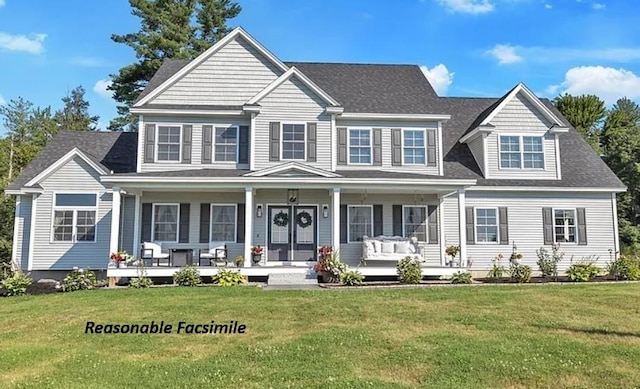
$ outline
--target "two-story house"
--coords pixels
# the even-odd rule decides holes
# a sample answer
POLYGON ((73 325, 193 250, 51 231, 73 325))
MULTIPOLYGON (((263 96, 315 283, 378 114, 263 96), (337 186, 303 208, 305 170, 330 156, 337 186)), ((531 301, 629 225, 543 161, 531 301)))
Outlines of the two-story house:
MULTIPOLYGON (((445 246, 460 245, 459 262, 476 272, 486 272, 497 253, 510 254, 514 243, 526 262, 535 266, 537 248, 560 242, 567 257, 599 256, 603 264, 618 247, 616 194, 626 188, 549 101, 539 99, 522 83, 500 98, 438 97, 417 65, 392 65, 283 62, 239 27, 192 61, 166 60, 130 110, 139 117, 138 133, 61 132, 5 191, 17 197, 13 254, 15 266, 44 276, 76 266, 106 270, 110 253, 123 250, 139 255, 143 242, 156 242, 164 253, 186 248, 195 258, 215 245, 224 244, 228 259, 243 255, 246 275, 267 275, 290 264, 308 270, 317 259, 319 246, 332 245, 348 265, 357 266, 366 254, 365 237, 382 236, 415 237, 424 262, 425 274, 447 274, 445 246), (252 246, 264 246, 259 268, 250 262, 252 246)), ((371 260, 360 270, 366 275, 395 275, 394 261, 371 260)), ((169 261, 166 266, 151 266, 147 271, 150 276, 172 275, 176 265, 169 261)), ((108 269, 109 276, 134 275, 133 269, 108 269)), ((201 264, 201 275, 215 274, 217 267, 201 264)))

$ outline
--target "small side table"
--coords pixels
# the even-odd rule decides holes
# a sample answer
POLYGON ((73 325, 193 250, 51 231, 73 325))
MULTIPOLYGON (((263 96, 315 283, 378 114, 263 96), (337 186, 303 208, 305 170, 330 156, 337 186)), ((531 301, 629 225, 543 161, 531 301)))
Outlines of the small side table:
POLYGON ((171 258, 171 266, 184 266, 188 265, 189 266, 193 265, 193 249, 175 248, 170 250, 171 258))

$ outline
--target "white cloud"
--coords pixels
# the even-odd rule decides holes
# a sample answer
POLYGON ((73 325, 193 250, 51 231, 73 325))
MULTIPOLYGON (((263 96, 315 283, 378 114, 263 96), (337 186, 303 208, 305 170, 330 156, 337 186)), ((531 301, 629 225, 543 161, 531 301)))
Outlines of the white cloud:
POLYGON ((500 65, 517 63, 523 61, 523 58, 516 53, 516 47, 508 45, 500 44, 496 44, 493 49, 487 51, 486 53, 491 55, 495 57, 500 65))
POLYGON ((0 7, 4 6, 5 4, 5 0, 0 0, 0 7))
POLYGON ((451 85, 453 81, 454 73, 449 71, 444 64, 439 64, 430 69, 426 66, 420 66, 420 68, 438 95, 446 95, 447 90, 450 84, 451 85))
POLYGON ((553 8, 552 4, 546 3, 544 6, 545 9, 551 9, 553 8))
POLYGON ((606 4, 596 2, 592 4, 592 8, 595 10, 602 10, 606 8, 606 4))
POLYGON ((11 51, 19 51, 34 54, 41 54, 44 50, 43 42, 48 35, 39 33, 32 33, 29 37, 24 35, 12 35, 4 32, 0 32, 0 49, 3 49, 11 51))
POLYGON ((93 91, 97 94, 103 97, 110 99, 112 98, 112 94, 113 92, 109 90, 107 90, 107 87, 111 85, 111 80, 107 79, 101 79, 96 82, 93 88, 93 91))
POLYGON ((489 0, 438 0, 447 10, 453 13, 483 14, 493 11, 495 7, 489 0))
POLYGON ((566 73, 564 81, 557 85, 550 85, 545 92, 554 95, 568 93, 573 95, 588 94, 594 94, 601 98, 608 104, 612 104, 620 98, 625 96, 631 99, 635 99, 640 98, 640 76, 628 70, 599 66, 582 66, 569 69, 566 73))
MULTIPOLYGON (((3 95, 0 95, 0 106, 4 105, 6 104, 6 100, 1 96, 3 95)), ((1 1, 3 0, 0 0, 1 1)))

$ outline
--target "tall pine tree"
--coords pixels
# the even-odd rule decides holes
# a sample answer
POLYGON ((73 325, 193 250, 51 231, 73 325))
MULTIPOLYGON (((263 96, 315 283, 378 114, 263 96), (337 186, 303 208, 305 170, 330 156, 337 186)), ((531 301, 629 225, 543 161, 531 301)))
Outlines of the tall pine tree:
POLYGON ((85 89, 81 86, 77 86, 64 97, 62 99, 64 105, 62 109, 56 112, 54 119, 58 123, 59 129, 74 131, 85 131, 87 130, 96 131, 99 118, 99 116, 91 116, 89 113, 89 102, 85 100, 85 89))
POLYGON ((598 97, 594 95, 586 95, 574 96, 565 94, 557 97, 553 101, 554 104, 564 116, 576 129, 591 146, 596 152, 601 153, 600 142, 600 134, 602 122, 606 115, 605 103, 598 97))

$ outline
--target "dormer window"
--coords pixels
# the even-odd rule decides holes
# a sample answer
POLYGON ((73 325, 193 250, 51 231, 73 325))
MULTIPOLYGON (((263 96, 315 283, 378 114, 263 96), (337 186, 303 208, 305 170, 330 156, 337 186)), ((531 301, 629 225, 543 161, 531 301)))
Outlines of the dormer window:
POLYGON ((500 168, 509 169, 544 169, 544 161, 543 138, 538 136, 520 136, 502 135, 499 137, 500 143, 500 168))

